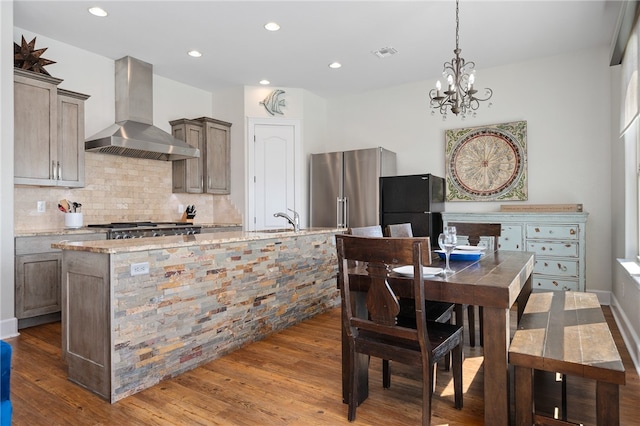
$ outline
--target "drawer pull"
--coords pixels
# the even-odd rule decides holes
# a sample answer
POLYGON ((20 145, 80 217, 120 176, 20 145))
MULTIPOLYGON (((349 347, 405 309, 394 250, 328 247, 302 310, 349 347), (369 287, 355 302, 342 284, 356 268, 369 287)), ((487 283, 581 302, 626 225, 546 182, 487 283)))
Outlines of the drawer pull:
POLYGON ((561 265, 563 264, 558 263, 558 267, 561 271, 566 272, 567 270, 567 269, 566 265, 561 265))
POLYGON ((571 236, 572 235, 575 235, 576 234, 576 230, 572 228, 570 231, 571 236))

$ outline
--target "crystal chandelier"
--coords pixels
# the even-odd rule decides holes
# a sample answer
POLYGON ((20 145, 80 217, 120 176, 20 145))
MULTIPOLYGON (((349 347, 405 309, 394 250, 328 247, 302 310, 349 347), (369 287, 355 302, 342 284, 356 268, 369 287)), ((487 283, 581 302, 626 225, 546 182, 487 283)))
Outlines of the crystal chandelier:
POLYGON ((479 102, 489 100, 494 92, 489 88, 484 88, 484 97, 477 97, 478 90, 474 89, 475 73, 475 62, 466 62, 464 58, 460 57, 461 50, 459 46, 459 0, 456 0, 456 46, 454 51, 455 57, 449 62, 444 63, 443 75, 447 82, 447 89, 442 91, 441 82, 438 80, 435 88, 429 92, 432 115, 439 109, 445 120, 449 108, 454 115, 462 114, 463 119, 468 114, 476 115, 475 111, 479 106, 479 102))

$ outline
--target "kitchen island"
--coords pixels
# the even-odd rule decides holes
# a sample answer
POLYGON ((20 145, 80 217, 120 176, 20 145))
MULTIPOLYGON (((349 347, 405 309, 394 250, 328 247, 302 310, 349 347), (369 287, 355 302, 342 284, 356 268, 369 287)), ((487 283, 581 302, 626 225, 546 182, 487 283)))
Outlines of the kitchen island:
POLYGON ((317 228, 293 232, 230 232, 122 240, 62 242, 52 246, 63 250, 62 277, 62 355, 67 364, 69 379, 91 390, 112 403, 217 358, 242 346, 337 306, 339 301, 336 279, 337 266, 334 235, 345 230, 329 228, 317 228))

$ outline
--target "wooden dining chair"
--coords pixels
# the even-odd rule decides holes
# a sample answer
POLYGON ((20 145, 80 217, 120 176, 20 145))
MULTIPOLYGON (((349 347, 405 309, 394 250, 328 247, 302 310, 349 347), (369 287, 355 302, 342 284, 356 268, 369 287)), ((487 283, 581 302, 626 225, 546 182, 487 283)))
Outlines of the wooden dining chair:
MULTIPOLYGON (((445 302, 426 300, 426 318, 428 321, 445 322, 451 322, 453 314, 456 304, 445 302)), ((415 328, 415 321, 416 323, 414 304, 412 299, 399 298, 400 308, 400 313, 397 319, 398 324, 408 327, 415 328)), ((411 223, 401 223, 399 224, 390 224, 385 227, 385 236, 400 238, 404 237, 413 238, 413 232, 411 223)), ((390 387, 390 370, 388 360, 383 360, 383 385, 386 389, 390 387)), ((444 360, 444 368, 447 372, 450 368, 450 357, 447 355, 444 360)), ((426 254, 431 254, 429 249, 426 254)), ((427 264, 431 264, 430 260, 427 264)))
POLYGON ((398 224, 390 224, 385 227, 385 235, 388 237, 413 237, 412 227, 411 223, 402 223, 398 224))
POLYGON ((453 362, 454 406, 459 409, 463 406, 462 379, 462 357, 463 333, 461 325, 426 321, 425 294, 422 264, 422 250, 430 250, 428 238, 370 238, 337 234, 336 239, 340 285, 342 300, 342 326, 347 335, 349 376, 348 393, 348 421, 355 420, 358 401, 358 353, 421 367, 422 376, 422 425, 430 425, 432 392, 434 379, 433 366, 447 354, 451 354, 453 362), (414 276, 410 281, 415 295, 416 328, 401 327, 395 323, 400 309, 398 299, 388 281, 394 267, 413 264, 414 276), (358 274, 365 273, 369 289, 365 290, 360 286, 353 291, 366 291, 366 306, 369 316, 365 318, 356 317, 353 312, 351 279, 356 279, 356 275, 351 275, 348 266, 350 260, 365 262, 367 266, 365 271, 359 270, 358 274))
MULTIPOLYGON (((501 234, 501 224, 488 223, 449 222, 447 226, 455 226, 457 236, 466 236, 470 245, 477 245, 481 242, 481 237, 492 237, 493 243, 493 251, 497 251, 499 245, 498 240, 501 234)), ((469 331, 469 338, 470 346, 475 346, 475 305, 467 305, 467 312, 469 331)), ((479 339, 480 346, 483 346, 483 309, 480 305, 478 309, 479 339)), ((458 323, 462 324, 462 319, 460 318, 458 323)))
POLYGON ((374 226, 358 227, 348 228, 348 233, 352 235, 366 237, 383 237, 382 227, 379 225, 372 225, 374 226))
MULTIPOLYGON (((453 303, 433 301, 427 301, 427 320, 442 322, 450 322, 455 306, 453 303)), ((411 223, 403 223, 399 224, 390 224, 385 227, 385 235, 388 237, 402 238, 403 237, 413 238, 413 233, 411 223)), ((405 310, 406 300, 401 298, 400 300, 401 308, 401 316, 399 320, 406 318, 411 318, 412 321, 409 323, 405 321, 402 325, 410 326, 410 324, 415 324, 415 320, 412 300, 409 306, 405 310), (402 314, 406 311, 406 316, 402 314)), ((431 262, 425 262, 428 266, 431 262)), ((430 249, 428 253, 430 254, 430 249)))

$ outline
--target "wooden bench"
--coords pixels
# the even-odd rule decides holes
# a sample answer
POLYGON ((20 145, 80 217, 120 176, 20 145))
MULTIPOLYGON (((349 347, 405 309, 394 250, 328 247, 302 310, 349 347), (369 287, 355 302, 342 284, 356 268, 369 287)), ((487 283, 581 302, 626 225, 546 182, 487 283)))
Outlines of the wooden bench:
POLYGON ((544 424, 563 425, 575 424, 566 421, 566 411, 563 420, 554 419, 536 414, 533 399, 533 370, 540 370, 596 380, 596 409, 597 425, 619 425, 619 385, 625 385, 625 370, 619 354, 596 295, 591 293, 553 291, 555 292, 531 293, 509 349, 509 363, 514 365, 515 399, 515 424, 520 425, 544 424))

